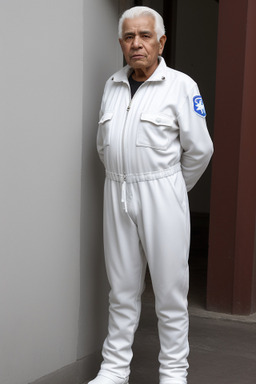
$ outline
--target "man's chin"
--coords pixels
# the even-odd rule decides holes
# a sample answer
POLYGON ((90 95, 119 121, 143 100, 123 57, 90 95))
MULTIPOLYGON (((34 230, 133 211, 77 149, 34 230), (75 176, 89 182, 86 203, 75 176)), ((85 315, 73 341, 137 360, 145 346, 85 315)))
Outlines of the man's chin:
POLYGON ((130 66, 132 66, 132 67, 137 69, 144 68, 145 68, 145 64, 141 58, 141 60, 137 59, 135 60, 131 60, 130 62, 130 66))

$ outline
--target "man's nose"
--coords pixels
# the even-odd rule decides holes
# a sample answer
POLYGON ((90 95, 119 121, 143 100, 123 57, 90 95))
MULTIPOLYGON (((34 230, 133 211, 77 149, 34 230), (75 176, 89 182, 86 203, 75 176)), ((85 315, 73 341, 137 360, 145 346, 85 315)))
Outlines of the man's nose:
POLYGON ((133 44, 134 48, 139 48, 141 45, 141 41, 140 36, 135 36, 133 40, 133 44))

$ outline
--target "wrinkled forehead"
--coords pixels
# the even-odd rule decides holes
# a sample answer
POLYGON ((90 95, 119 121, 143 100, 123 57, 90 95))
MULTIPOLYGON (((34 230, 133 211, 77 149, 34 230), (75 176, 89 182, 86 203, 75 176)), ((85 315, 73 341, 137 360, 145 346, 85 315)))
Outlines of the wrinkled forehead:
POLYGON ((122 28, 122 35, 126 34, 130 32, 136 32, 146 31, 155 32, 155 20, 153 16, 146 14, 147 15, 136 16, 132 18, 128 18, 124 19, 123 25, 122 28))

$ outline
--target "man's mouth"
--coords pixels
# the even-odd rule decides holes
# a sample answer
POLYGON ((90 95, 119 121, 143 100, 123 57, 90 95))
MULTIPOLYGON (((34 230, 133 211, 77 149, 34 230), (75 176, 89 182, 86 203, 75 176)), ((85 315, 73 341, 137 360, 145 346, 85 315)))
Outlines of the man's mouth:
POLYGON ((133 56, 132 54, 132 59, 140 59, 144 58, 144 56, 140 54, 134 54, 133 56))

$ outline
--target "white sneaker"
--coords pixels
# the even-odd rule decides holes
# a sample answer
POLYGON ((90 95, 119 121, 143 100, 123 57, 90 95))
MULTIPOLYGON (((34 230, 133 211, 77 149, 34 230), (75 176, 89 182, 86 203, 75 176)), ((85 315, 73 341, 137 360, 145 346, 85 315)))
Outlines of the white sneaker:
POLYGON ((100 374, 94 379, 87 383, 90 384, 129 384, 128 379, 129 381, 129 377, 125 378, 126 379, 122 378, 116 377, 112 379, 109 378, 100 374))

